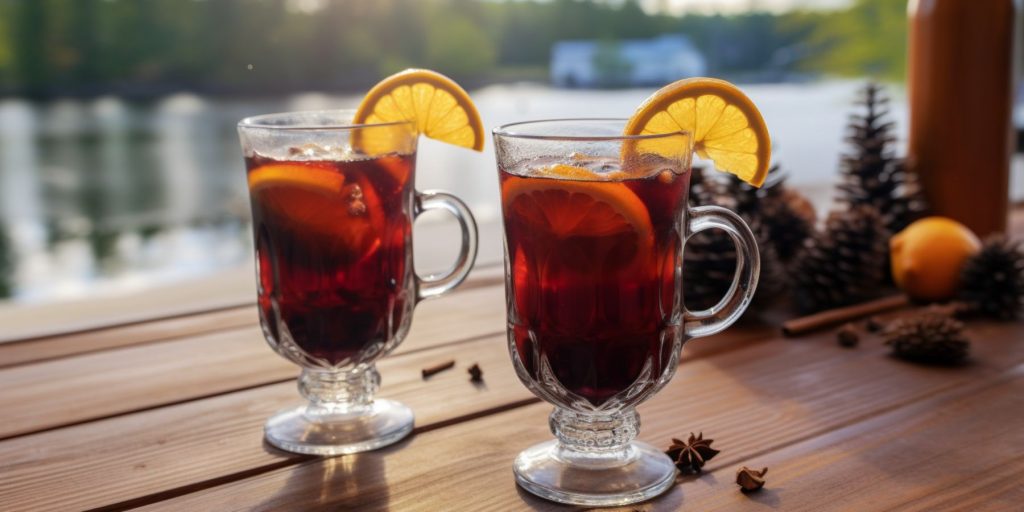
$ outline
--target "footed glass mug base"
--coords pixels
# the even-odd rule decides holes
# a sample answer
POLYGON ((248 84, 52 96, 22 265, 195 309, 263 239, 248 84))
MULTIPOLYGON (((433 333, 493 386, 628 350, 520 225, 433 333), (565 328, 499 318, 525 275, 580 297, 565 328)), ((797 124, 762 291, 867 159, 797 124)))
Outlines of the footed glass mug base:
POLYGON ((271 445, 289 452, 312 455, 331 456, 369 451, 398 442, 412 431, 414 424, 414 415, 408 407, 396 401, 372 398, 379 384, 379 375, 373 366, 361 370, 343 373, 322 372, 304 369, 299 381, 299 392, 311 402, 280 411, 271 417, 265 424, 265 438, 271 445))
POLYGON ((650 445, 634 441, 640 420, 634 409, 630 409, 608 416, 593 416, 556 408, 551 414, 550 426, 557 439, 533 446, 520 453, 514 464, 514 473, 518 484, 528 491, 540 497, 561 503, 590 506, 620 506, 645 501, 661 494, 674 484, 677 469, 668 456, 650 445))
POLYGON ((641 502, 660 495, 673 485, 677 471, 671 460, 664 453, 645 443, 635 442, 628 444, 623 451, 628 454, 624 460, 614 460, 615 464, 604 465, 600 464, 586 465, 566 461, 559 457, 559 442, 553 440, 533 446, 520 453, 514 464, 514 472, 517 483, 532 494, 553 501, 568 504, 590 506, 620 506, 641 502))
POLYGON ((369 451, 395 443, 406 437, 413 430, 414 418, 412 411, 405 405, 391 400, 378 399, 358 413, 338 414, 320 418, 316 413, 309 414, 314 407, 303 405, 279 411, 265 423, 265 438, 272 445, 280 449, 294 453, 325 456, 331 456, 369 451))

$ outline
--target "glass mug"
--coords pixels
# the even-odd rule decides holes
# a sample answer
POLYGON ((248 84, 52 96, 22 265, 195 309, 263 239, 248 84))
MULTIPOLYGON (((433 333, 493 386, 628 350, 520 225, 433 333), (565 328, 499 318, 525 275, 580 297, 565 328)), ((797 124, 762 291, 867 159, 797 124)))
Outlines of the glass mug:
POLYGON ((660 449, 635 441, 640 423, 635 407, 664 387, 675 374, 684 341, 724 330, 742 314, 752 298, 759 275, 759 257, 753 233, 736 214, 716 206, 686 208, 693 148, 691 133, 680 132, 658 135, 622 136, 625 119, 582 119, 527 122, 507 125, 494 130, 504 226, 509 351, 518 377, 534 394, 555 406, 548 422, 556 439, 525 449, 513 463, 517 483, 534 494, 557 502, 593 506, 630 504, 652 498, 670 487, 676 478, 673 462, 660 449), (737 269, 732 287, 718 304, 708 310, 690 311, 683 306, 682 284, 683 246, 692 234, 714 228, 725 230, 737 245, 737 269))
POLYGON ((477 228, 469 209, 456 197, 440 192, 418 192, 414 189, 417 136, 409 123, 352 125, 353 111, 313 111, 264 115, 244 119, 237 125, 246 164, 255 238, 259 318, 265 338, 275 351, 303 368, 297 386, 308 403, 280 411, 265 423, 265 438, 270 444, 290 452, 328 456, 370 450, 396 442, 412 432, 413 412, 402 403, 373 398, 381 380, 374 363, 395 348, 407 334, 417 302, 441 295, 459 285, 470 271, 477 253, 477 228), (443 209, 454 215, 462 228, 461 250, 453 267, 444 275, 420 277, 413 270, 412 228, 415 217, 431 209, 443 209))

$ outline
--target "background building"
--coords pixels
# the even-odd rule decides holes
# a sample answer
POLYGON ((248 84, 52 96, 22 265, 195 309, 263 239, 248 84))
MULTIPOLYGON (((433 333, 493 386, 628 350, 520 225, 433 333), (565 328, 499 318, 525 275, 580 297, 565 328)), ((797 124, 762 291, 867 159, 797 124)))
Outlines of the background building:
POLYGON ((682 78, 705 75, 707 66, 705 58, 686 36, 679 35, 664 35, 651 39, 634 39, 619 41, 582 40, 560 41, 552 46, 550 69, 551 81, 556 85, 564 87, 628 87, 659 86, 682 78))

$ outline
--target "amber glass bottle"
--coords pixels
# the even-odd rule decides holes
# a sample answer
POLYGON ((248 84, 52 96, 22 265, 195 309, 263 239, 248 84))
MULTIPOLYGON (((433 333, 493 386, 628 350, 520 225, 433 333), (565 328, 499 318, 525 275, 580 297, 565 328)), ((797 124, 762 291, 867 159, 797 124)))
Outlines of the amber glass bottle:
POLYGON ((1018 9, 1013 0, 909 0, 909 34, 908 91, 910 110, 909 164, 919 175, 932 212, 961 221, 981 236, 1006 230, 1009 170, 1011 151, 1011 126, 1014 38, 1018 9))

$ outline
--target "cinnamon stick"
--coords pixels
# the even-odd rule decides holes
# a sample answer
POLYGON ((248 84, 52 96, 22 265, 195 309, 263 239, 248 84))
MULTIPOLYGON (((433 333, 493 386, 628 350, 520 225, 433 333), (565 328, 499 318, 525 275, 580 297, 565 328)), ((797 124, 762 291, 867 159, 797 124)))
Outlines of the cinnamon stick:
POLYGON ((425 368, 421 369, 422 378, 426 379, 436 374, 449 369, 453 368, 455 364, 455 360, 450 360, 425 368))
POLYGON ((840 324, 863 317, 907 306, 909 302, 905 295, 901 294, 882 298, 854 305, 825 311, 787 321, 782 324, 782 333, 786 336, 795 336, 840 324))

